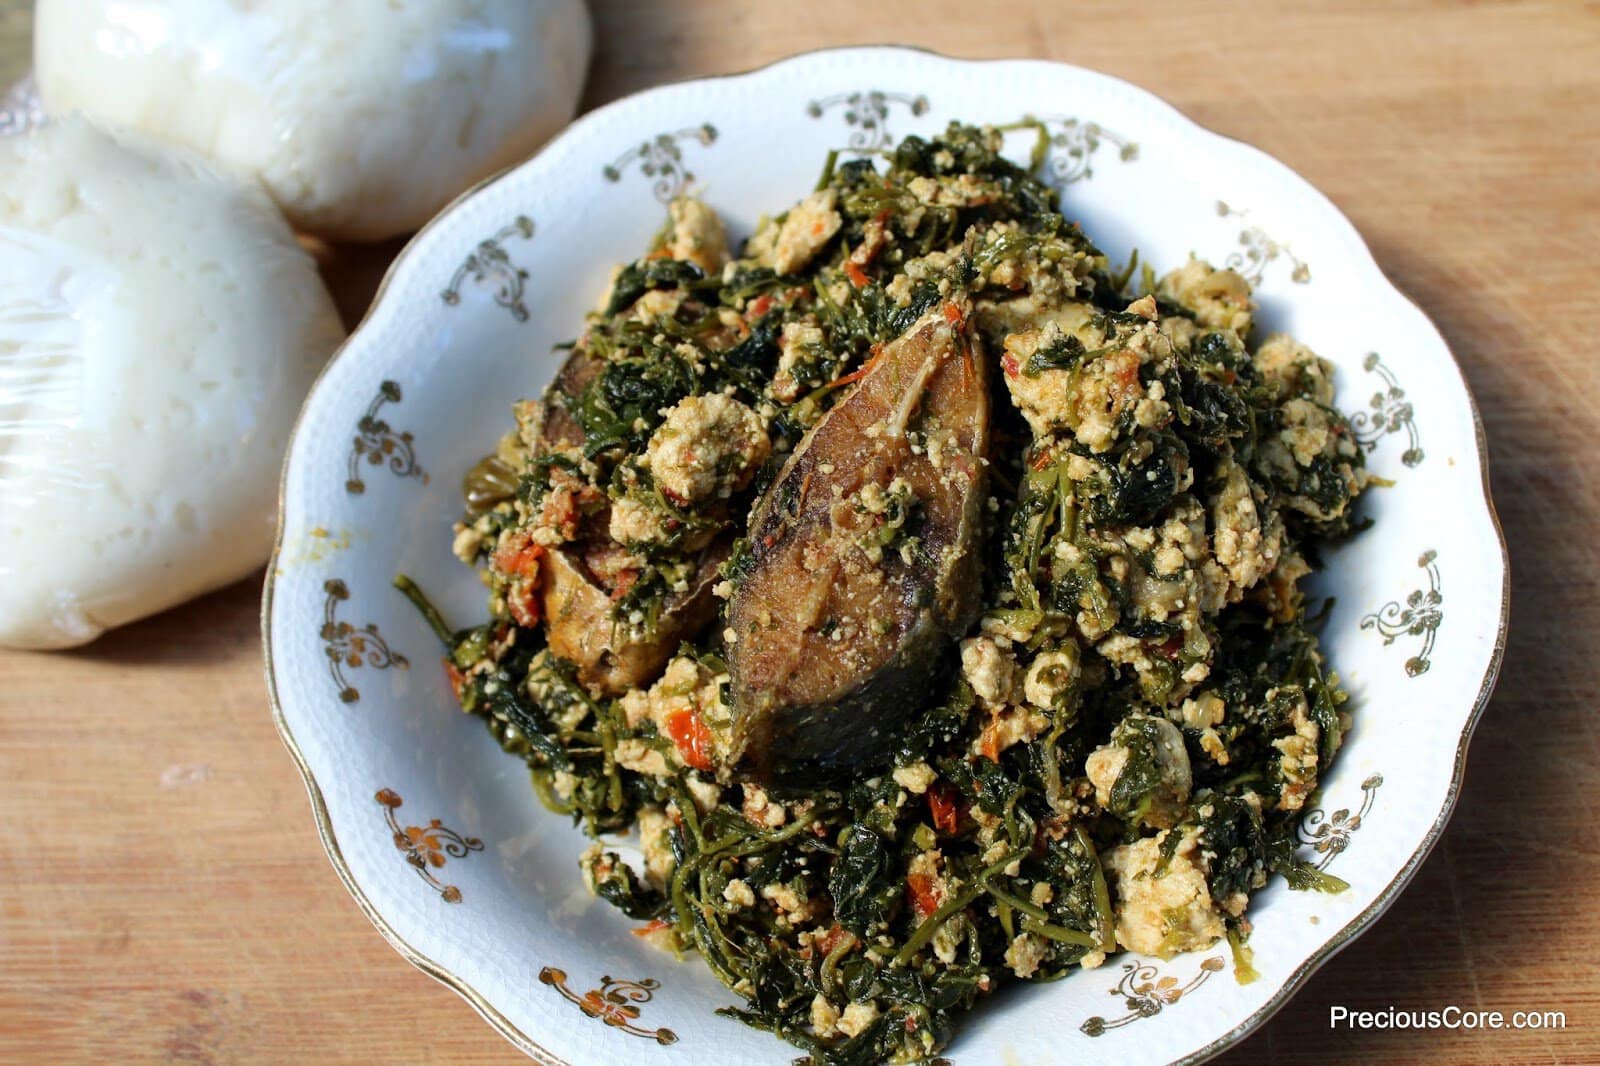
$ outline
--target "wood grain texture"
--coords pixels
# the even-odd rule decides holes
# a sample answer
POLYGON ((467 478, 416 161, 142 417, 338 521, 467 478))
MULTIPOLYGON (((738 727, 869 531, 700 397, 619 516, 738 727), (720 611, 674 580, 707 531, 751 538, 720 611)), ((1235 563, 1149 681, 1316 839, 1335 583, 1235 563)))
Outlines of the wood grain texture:
MULTIPOLYGON (((1041 56, 1089 65, 1147 86, 1208 127, 1263 147, 1303 174, 1350 214, 1387 272, 1436 320, 1464 366, 1488 425, 1497 500, 1513 556, 1513 626, 1500 688, 1477 734, 1462 802, 1442 844, 1392 912, 1320 972, 1278 1017, 1229 1056, 1229 1062, 1526 1063, 1600 1061, 1600 904, 1600 841, 1593 789, 1600 780, 1600 597, 1600 483, 1590 451, 1600 429, 1600 369, 1591 340, 1600 210, 1600 12, 1594 4, 1325 2, 1272 13, 1240 0, 1070 7, 1055 0, 1012 0, 1002 18, 965 2, 594 2, 600 43, 585 106, 666 81, 749 68, 794 51, 845 43, 909 42, 961 56, 1041 56), (1329 1032, 1333 1005, 1565 1010, 1565 1032, 1329 1032)), ((8 827, 0 851, 0 1061, 353 1062, 516 1062, 511 1049, 460 1000, 405 964, 366 923, 322 856, 303 788, 270 723, 261 677, 256 578, 63 655, 0 654, 0 804, 8 827)), ((357 282, 333 268, 353 314, 373 276, 367 251, 357 282)), ((0 26, 15 34, 23 4, 0 0, 0 26)))

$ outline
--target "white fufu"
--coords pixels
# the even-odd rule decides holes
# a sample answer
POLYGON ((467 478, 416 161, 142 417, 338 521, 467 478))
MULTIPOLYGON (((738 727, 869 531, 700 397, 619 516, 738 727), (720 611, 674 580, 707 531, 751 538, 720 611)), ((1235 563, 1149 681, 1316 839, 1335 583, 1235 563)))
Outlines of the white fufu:
POLYGON ((72 118, 0 142, 0 645, 54 649, 88 642, 101 632, 244 577, 266 559, 273 539, 278 478, 289 431, 312 380, 344 334, 314 264, 259 186, 225 175, 188 152, 72 118))
POLYGON ((580 0, 40 0, 35 11, 34 71, 47 111, 53 115, 75 110, 182 144, 261 180, 296 227, 339 239, 373 240, 415 229, 475 181, 525 157, 573 117, 591 50, 591 19, 580 0))

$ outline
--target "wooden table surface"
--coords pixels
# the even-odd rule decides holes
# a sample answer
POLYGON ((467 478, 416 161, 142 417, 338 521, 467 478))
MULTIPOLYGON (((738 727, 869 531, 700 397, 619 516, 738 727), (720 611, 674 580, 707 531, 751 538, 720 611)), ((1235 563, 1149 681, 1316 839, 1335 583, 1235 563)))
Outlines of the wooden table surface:
MULTIPOLYGON (((1392 912, 1314 977, 1291 1004, 1229 1057, 1235 1062, 1600 1062, 1600 840, 1592 791, 1600 781, 1599 484, 1590 450, 1600 430, 1600 376, 1593 330, 1600 222, 1600 11, 1594 4, 1325 2, 1271 15, 1242 0, 1070 8, 1057 0, 1013 0, 1007 17, 973 17, 984 5, 820 0, 800 4, 594 0, 599 42, 585 107, 661 82, 749 68, 793 51, 847 43, 904 42, 963 56, 1039 56, 1084 64, 1143 84, 1206 126, 1265 148, 1304 175, 1350 214, 1387 272, 1436 320, 1464 366, 1487 423, 1498 504, 1513 558, 1513 628, 1498 692, 1478 731, 1461 805, 1442 843, 1392 912), (1329 1006, 1435 1008, 1565 1010, 1564 1032, 1329 1032, 1329 1006)), ((0 654, 0 1061, 516 1062, 513 1050, 453 994, 408 966, 365 921, 323 857, 302 783, 273 728, 261 679, 257 577, 67 654, 0 654)), ((348 313, 357 314, 392 247, 341 253, 335 282, 348 313)), ((0 0, 0 84, 20 74, 28 5, 0 0)))

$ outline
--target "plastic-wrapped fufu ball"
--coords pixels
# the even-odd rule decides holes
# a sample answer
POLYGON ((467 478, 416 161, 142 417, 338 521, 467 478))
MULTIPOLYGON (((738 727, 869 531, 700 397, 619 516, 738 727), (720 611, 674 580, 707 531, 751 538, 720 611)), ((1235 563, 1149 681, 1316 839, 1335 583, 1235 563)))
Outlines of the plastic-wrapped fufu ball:
POLYGON ((278 480, 287 438, 306 391, 344 332, 313 263, 260 187, 223 173, 187 151, 70 117, 23 136, 0 138, 0 646, 58 648, 86 643, 100 633, 244 577, 265 562, 273 540, 278 480))
POLYGON ((38 0, 35 13, 34 72, 48 113, 75 110, 190 147, 206 157, 260 179, 295 227, 335 239, 376 240, 415 229, 474 182, 525 157, 573 117, 591 49, 591 23, 583 0, 38 0))

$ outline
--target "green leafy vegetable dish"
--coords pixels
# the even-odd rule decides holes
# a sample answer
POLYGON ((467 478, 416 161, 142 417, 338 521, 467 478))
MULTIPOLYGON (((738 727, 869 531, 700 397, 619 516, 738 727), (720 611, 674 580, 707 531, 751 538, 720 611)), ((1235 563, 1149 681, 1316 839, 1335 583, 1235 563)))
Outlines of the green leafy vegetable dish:
POLYGON ((1335 408, 1331 366, 1288 336, 1253 337, 1251 287, 1239 274, 1192 259, 1164 276, 1114 270, 1033 173, 1001 156, 1002 131, 954 125, 939 140, 909 138, 880 156, 827 161, 815 190, 730 253, 720 219, 700 201, 680 198, 645 256, 619 269, 545 396, 515 405, 516 426, 470 474, 453 549, 489 586, 489 620, 452 632, 402 578, 448 644, 446 666, 463 709, 482 718, 506 752, 526 760, 539 798, 595 835, 580 875, 665 950, 697 953, 743 1003, 723 1010, 797 1044, 817 1063, 911 1061, 936 1053, 974 1002, 1012 980, 1052 980, 1125 949, 1165 957, 1228 939, 1247 978, 1250 897, 1276 872, 1297 889, 1343 887, 1295 859, 1294 826, 1349 725, 1300 588, 1322 544, 1358 529, 1351 504, 1369 480, 1346 418, 1335 408), (613 848, 632 831, 643 859, 627 862, 613 848))

